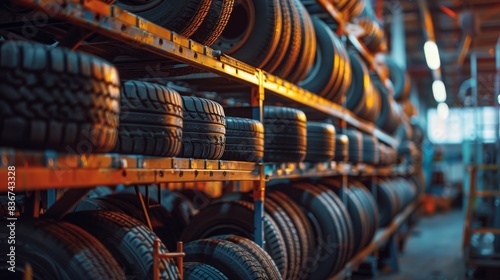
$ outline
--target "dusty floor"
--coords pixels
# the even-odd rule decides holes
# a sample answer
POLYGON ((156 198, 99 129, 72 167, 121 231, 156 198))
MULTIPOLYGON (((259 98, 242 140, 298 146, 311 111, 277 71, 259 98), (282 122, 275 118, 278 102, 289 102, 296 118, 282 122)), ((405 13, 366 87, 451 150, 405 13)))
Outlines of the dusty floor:
POLYGON ((461 211, 453 211, 443 214, 439 214, 429 217, 423 217, 412 231, 411 235, 407 242, 405 252, 399 256, 400 273, 383 274, 376 278, 382 280, 456 280, 465 279, 464 264, 463 266, 461 248, 463 224, 464 219, 461 211))

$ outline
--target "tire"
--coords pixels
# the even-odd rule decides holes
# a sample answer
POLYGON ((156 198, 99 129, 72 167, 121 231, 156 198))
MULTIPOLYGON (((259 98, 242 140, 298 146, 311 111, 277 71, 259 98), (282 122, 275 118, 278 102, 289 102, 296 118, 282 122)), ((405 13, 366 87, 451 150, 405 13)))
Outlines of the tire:
POLYGON ((306 117, 303 111, 291 108, 269 106, 265 106, 264 109, 265 144, 264 161, 269 162, 300 162, 306 157, 307 140, 306 117))
POLYGON ((204 45, 210 46, 219 38, 227 24, 233 8, 234 4, 234 0, 212 0, 210 8, 203 22, 194 33, 191 37, 193 40, 204 45))
MULTIPOLYGON (((180 234, 189 221, 185 221, 181 215, 175 215, 179 212, 170 212, 168 209, 163 202, 161 207, 152 207, 147 210, 154 233, 158 236, 169 251, 176 251, 176 246, 177 242, 180 238, 180 234)), ((124 193, 113 194, 102 199, 112 205, 119 208, 120 211, 141 222, 142 224, 147 226, 147 222, 144 216, 140 202, 136 194, 124 193)), ((150 198, 149 204, 154 205, 158 203, 155 199, 150 198)))
POLYGON ((393 195, 393 193, 386 183, 382 181, 377 181, 377 203, 378 211, 380 214, 380 227, 384 227, 389 225, 396 211, 396 207, 393 195))
MULTIPOLYGON (((22 276, 26 264, 31 264, 34 279, 126 279, 124 272, 112 255, 101 243, 88 233, 77 227, 66 222, 51 220, 18 220, 16 224, 15 255, 15 271, 22 276)), ((7 270, 9 266, 7 256, 12 245, 8 243, 10 233, 6 222, 2 222, 0 233, 0 248, 7 253, 0 255, 0 278, 5 279, 13 279, 13 273, 7 270)))
MULTIPOLYGON (((298 255, 300 251, 300 246, 295 227, 287 214, 279 205, 272 201, 268 200, 264 203, 264 211, 276 224, 279 232, 283 238, 285 244, 287 257, 286 261, 288 270, 283 274, 283 278, 292 279, 296 279, 300 263, 300 259, 298 255)), ((220 199, 222 201, 244 201, 250 203, 254 202, 252 197, 249 193, 235 192, 233 193, 224 194, 220 199)))
MULTIPOLYGON (((278 269, 274 263, 272 259, 267 252, 251 240, 246 238, 234 235, 224 235, 220 236, 216 236, 212 239, 226 240, 235 244, 245 251, 250 253, 260 265, 264 270, 269 279, 282 279, 281 275, 278 269)), ((289 279, 294 279, 293 277, 289 279)))
POLYGON ((363 133, 362 136, 363 147, 362 158, 362 162, 374 165, 378 165, 380 161, 380 152, 378 148, 379 144, 379 143, 376 137, 368 135, 363 133))
MULTIPOLYGON (((153 279, 153 242, 156 237, 154 233, 139 221, 122 213, 102 211, 86 211, 82 212, 74 212, 66 216, 64 220, 76 225, 80 227, 91 234, 104 244, 105 247, 109 250, 119 263, 125 270, 127 277, 135 277, 139 279, 153 279)), ((169 260, 161 259, 159 263, 160 278, 165 279, 178 279, 178 272, 173 260, 169 260)), ((160 243, 160 252, 169 252, 162 243, 160 243)))
POLYGON ((349 138, 347 135, 343 134, 336 134, 335 139, 335 145, 334 160, 340 162, 347 162, 349 159, 349 138))
POLYGON ((183 136, 181 150, 179 157, 187 158, 210 159, 220 159, 223 154, 225 146, 226 121, 224 111, 221 105, 211 100, 196 97, 182 96, 184 123, 183 136))
POLYGON ((376 201, 372 194, 368 191, 366 187, 359 182, 353 181, 353 186, 351 186, 352 193, 357 196, 360 201, 366 210, 366 213, 368 213, 368 219, 370 222, 370 229, 367 234, 367 238, 366 243, 362 243, 360 247, 362 248, 370 244, 376 233, 379 227, 380 219, 376 201))
POLYGON ((336 51, 336 45, 335 41, 338 41, 338 39, 331 29, 320 19, 314 16, 312 19, 316 36, 317 46, 314 64, 308 73, 306 78, 298 84, 302 87, 325 98, 333 96, 332 92, 339 76, 341 56, 336 51))
POLYGON ((239 60, 250 64, 261 69, 269 61, 276 50, 280 39, 283 26, 282 14, 280 4, 280 0, 244 0, 235 4, 233 10, 226 27, 217 41, 211 47, 222 50, 225 53, 239 60), (241 27, 248 27, 245 29, 237 29, 241 27))
POLYGON ((210 204, 213 199, 206 193, 200 190, 194 189, 183 189, 181 190, 177 190, 176 192, 180 194, 184 197, 186 197, 193 207, 194 207, 195 211, 202 209, 210 204))
POLYGON ((270 59, 266 64, 262 66, 262 69, 270 73, 274 73, 278 66, 281 64, 285 57, 286 51, 289 47, 292 33, 292 21, 290 8, 287 4, 287 0, 279 0, 280 4, 282 25, 281 34, 276 49, 270 59))
POLYGON ((173 157, 177 155, 180 151, 182 140, 182 130, 183 122, 182 105, 180 95, 173 90, 161 85, 137 81, 128 81, 123 84, 121 95, 121 107, 119 133, 117 144, 113 151, 118 153, 148 155, 154 156, 173 157))
POLYGON ((338 224, 337 225, 340 229, 342 234, 339 237, 339 255, 338 253, 339 260, 338 265, 333 273, 335 274, 339 272, 347 263, 354 254, 354 233, 351 219, 349 215, 348 211, 345 207, 341 199, 332 191, 326 187, 320 184, 315 184, 308 182, 304 183, 305 188, 314 188, 321 193, 322 196, 328 201, 332 208, 338 220, 338 224))
POLYGON ((308 279, 326 279, 333 274, 339 265, 339 252, 337 244, 339 244, 339 238, 342 234, 338 224, 337 216, 329 203, 332 202, 325 199, 317 189, 304 187, 299 185, 277 185, 272 188, 278 190, 284 193, 293 201, 299 205, 304 213, 308 218, 313 228, 316 241, 313 245, 314 250, 314 254, 306 260, 306 265, 301 267, 300 278, 304 279, 308 277, 308 279))
POLYGON ((290 200, 284 193, 278 191, 274 191, 268 194, 267 199, 274 201, 281 206, 288 216, 293 223, 295 229, 296 229, 299 240, 300 247, 299 258, 301 261, 298 266, 301 270, 304 266, 305 267, 307 259, 313 255, 313 244, 315 243, 313 230, 307 218, 296 203, 290 200))
POLYGON ((184 280, 229 280, 224 274, 212 266, 199 262, 188 262, 184 264, 183 268, 184 272, 184 280))
POLYGON ((224 153, 221 159, 252 162, 256 162, 261 161, 264 155, 264 128, 261 122, 255 120, 235 117, 226 117, 226 144, 224 153))
MULTIPOLYGON (((354 233, 354 245, 353 252, 356 253, 360 250, 365 243, 367 238, 369 226, 369 221, 365 210, 361 202, 357 196, 348 188, 344 188, 343 191, 345 198, 346 203, 345 204, 346 207, 352 222, 354 233)), ((341 182, 336 180, 331 179, 327 179, 320 182, 320 183, 328 188, 338 194, 341 187, 341 182)))
POLYGON ((301 42, 304 35, 302 32, 301 19, 299 12, 300 7, 294 3, 297 0, 287 0, 288 9, 290 10, 291 18, 291 33, 290 42, 288 47, 285 53, 284 59, 279 66, 273 73, 274 74, 279 77, 286 78, 295 69, 294 66, 298 61, 301 48, 301 42))
POLYGON ((4 41, 0 43, 0 145, 15 148, 42 149, 51 149, 71 153, 84 154, 108 152, 115 146, 119 121, 119 80, 117 70, 110 64, 99 58, 79 52, 27 42, 4 41))
POLYGON ((110 188, 105 186, 97 186, 88 193, 86 197, 89 198, 96 198, 101 197, 112 194, 113 192, 114 191, 110 188))
POLYGON ((389 72, 389 79, 392 81, 394 89, 394 98, 399 101, 404 101, 408 100, 411 90, 411 80, 407 72, 398 65, 392 58, 386 57, 385 62, 388 68, 389 72))
POLYGON ((307 152, 305 160, 307 162, 325 162, 330 161, 334 158, 335 144, 335 127, 331 124, 312 122, 307 122, 307 152))
POLYGON ((197 30, 204 20, 211 6, 212 0, 199 1, 195 0, 179 1, 167 1, 161 0, 143 4, 134 3, 134 0, 119 0, 118 6, 148 20, 173 31, 183 36, 188 38, 197 30))
POLYGON ((287 251, 287 265, 288 269, 286 274, 288 279, 297 279, 299 272, 301 260, 299 256, 300 250, 300 242, 297 235, 297 231, 294 225, 284 210, 277 204, 270 200, 266 200, 264 207, 266 208, 266 212, 269 214, 276 223, 284 239, 287 251))
POLYGON ((370 85, 370 78, 367 66, 362 60, 355 50, 350 49, 348 53, 349 55, 352 72, 352 82, 350 87, 346 95, 346 107, 359 117, 366 120, 367 104, 367 97, 365 91, 370 85))
POLYGON ((267 280, 268 278, 263 268, 260 266, 252 255, 241 248, 237 245, 229 241, 209 239, 203 239, 190 242, 183 247, 186 254, 185 261, 190 262, 202 262, 214 267, 222 273, 229 279, 267 280))
POLYGON ((349 162, 355 163, 359 163, 362 162, 363 154, 363 143, 362 134, 358 131, 350 129, 351 130, 346 130, 346 135, 348 136, 349 140, 349 162))
POLYGON ((397 106, 393 98, 389 94, 388 90, 382 83, 377 75, 371 74, 372 81, 373 81, 376 89, 376 93, 378 93, 381 102, 380 113, 377 118, 375 123, 377 127, 378 127, 389 134, 393 134, 396 130, 402 123, 402 119, 400 115, 397 111, 397 106))
POLYGON ((87 198, 82 200, 74 207, 73 212, 78 212, 92 210, 96 210, 111 211, 124 213, 121 209, 121 208, 107 201, 102 198, 87 198))
MULTIPOLYGON (((181 236, 181 241, 188 242, 199 239, 228 234, 240 236, 254 240, 254 226, 253 222, 254 212, 253 204, 245 201, 218 201, 206 207, 193 217, 190 224, 186 227, 181 236)), ((284 241, 275 222, 268 215, 264 215, 264 231, 265 243, 264 248, 272 258, 279 270, 282 276, 286 277, 287 265, 287 253, 284 241)))
POLYGON ((311 17, 302 3, 298 0, 294 0, 294 4, 299 14, 301 24, 300 26, 302 35, 301 38, 299 57, 297 61, 291 69, 293 70, 286 77, 287 80, 291 82, 296 84, 304 79, 307 75, 311 68, 314 63, 317 45, 316 43, 317 41, 315 32, 311 17))

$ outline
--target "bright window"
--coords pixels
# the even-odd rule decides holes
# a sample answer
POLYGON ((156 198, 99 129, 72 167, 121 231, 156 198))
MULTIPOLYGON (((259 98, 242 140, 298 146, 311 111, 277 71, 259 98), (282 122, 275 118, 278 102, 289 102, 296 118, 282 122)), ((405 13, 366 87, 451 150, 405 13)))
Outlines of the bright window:
POLYGON ((496 128, 498 125, 498 115, 496 107, 483 107, 478 109, 468 108, 450 108, 448 117, 445 120, 439 117, 436 109, 429 109, 427 122, 428 126, 428 132, 429 140, 434 143, 444 143, 455 144, 460 143, 465 139, 476 139, 477 136, 480 136, 484 142, 492 142, 496 141, 496 128))

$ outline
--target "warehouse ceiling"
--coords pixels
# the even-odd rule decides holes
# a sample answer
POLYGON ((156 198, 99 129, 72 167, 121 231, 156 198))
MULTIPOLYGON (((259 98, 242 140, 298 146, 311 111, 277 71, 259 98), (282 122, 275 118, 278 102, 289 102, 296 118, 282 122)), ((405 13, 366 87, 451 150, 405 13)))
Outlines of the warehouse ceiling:
MULTIPOLYGON (((447 102, 450 106, 464 106, 464 99, 458 95, 461 83, 471 77, 470 64, 470 56, 472 52, 476 52, 478 56, 478 101, 480 106, 494 106, 496 102, 494 91, 495 63, 494 52, 497 41, 500 35, 500 2, 496 0, 440 0, 436 1, 427 1, 432 17, 435 32, 436 42, 439 47, 441 56, 443 80, 447 87, 448 97, 447 102), (471 35, 471 44, 463 63, 459 63, 460 48, 467 34, 471 35), (463 20, 469 17, 475 20, 463 20)), ((431 90, 432 78, 430 70, 426 66, 423 50, 423 45, 425 41, 422 22, 417 0, 384 0, 384 23, 388 37, 390 38, 390 31, 391 15, 397 9, 401 9, 404 14, 404 19, 406 38, 407 68, 418 86, 418 91, 421 98, 428 106, 434 107, 436 103, 433 98, 431 90)))

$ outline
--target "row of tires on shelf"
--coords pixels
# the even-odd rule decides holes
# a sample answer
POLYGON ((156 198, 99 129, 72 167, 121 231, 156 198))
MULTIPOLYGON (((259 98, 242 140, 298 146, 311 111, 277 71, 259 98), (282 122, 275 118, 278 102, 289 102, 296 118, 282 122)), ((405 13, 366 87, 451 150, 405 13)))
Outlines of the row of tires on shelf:
MULTIPOLYGON (((318 181, 302 181, 268 187, 266 197, 263 227, 265 242, 262 248, 254 243, 254 206, 252 197, 247 193, 229 193, 214 199, 197 190, 169 191, 162 189, 161 206, 152 195, 149 201, 149 216, 153 231, 148 228, 140 203, 135 194, 127 189, 123 192, 85 198, 61 220, 44 219, 32 220, 22 217, 17 221, 15 255, 17 271, 23 271, 26 262, 32 266, 34 279, 44 279, 48 275, 61 279, 153 279, 153 241, 158 237, 161 241, 160 252, 176 251, 176 243, 179 239, 185 242, 184 279, 325 279, 340 271, 351 258, 370 243, 379 227, 388 225, 394 216, 416 197, 417 188, 413 180, 398 178, 376 181, 374 187, 353 180, 348 188, 341 188, 340 179, 331 178, 318 181)), ((174 259, 162 259, 159 266, 161 279, 179 279, 174 259)), ((0 232, 0 249, 9 253, 10 244, 8 237, 13 229, 2 225, 0 232)), ((2 273, 7 271, 9 256, 2 253, 0 265, 2 273)))
MULTIPOLYGON (((237 2, 233 9, 226 12, 232 13, 229 19, 225 19, 213 47, 221 50, 235 58, 283 78, 336 103, 344 105, 362 119, 375 123, 383 130, 391 134, 402 124, 401 109, 395 100, 412 104, 408 99, 410 91, 410 79, 406 72, 394 61, 388 57, 380 62, 387 73, 382 80, 376 73, 370 72, 367 64, 351 46, 346 46, 334 31, 336 27, 323 17, 324 10, 316 1, 282 0, 278 1, 247 0, 237 2)), ((383 32, 374 18, 369 16, 374 12, 365 9, 365 1, 332 1, 346 19, 351 19, 361 14, 356 21, 365 31, 361 39, 370 50, 377 52, 383 42, 383 32)), ((168 18, 174 14, 155 8, 148 3, 131 8, 127 6, 130 10, 155 22, 202 43, 207 43, 196 36, 192 36, 192 32, 185 32, 169 22, 185 21, 184 18, 168 18), (144 7, 144 11, 136 7, 144 7)), ((192 3, 194 8, 201 14, 210 6, 210 0, 203 4, 198 3, 198 8, 192 3)), ((166 4, 166 8, 184 10, 190 0, 185 3, 171 6, 180 6, 173 8, 166 4)), ((196 28, 189 20, 180 25, 192 31, 196 28)), ((211 1, 213 6, 220 1, 211 1)), ((203 26, 202 20, 197 22, 203 26)))
MULTIPOLYGON (((0 51, 3 58, 0 62, 0 130, 1 136, 0 145, 9 147, 35 149, 53 149, 69 153, 74 152, 81 154, 104 152, 190 158, 257 161, 263 158, 268 162, 299 162, 304 160, 314 162, 335 160, 389 164, 395 163, 397 156, 394 149, 379 143, 376 138, 353 130, 346 131, 346 135, 336 134, 334 125, 324 123, 308 122, 305 113, 297 109, 268 106, 264 107, 264 124, 252 119, 226 116, 222 106, 211 100, 190 96, 180 96, 175 90, 161 85, 138 81, 126 81, 121 86, 116 69, 101 59, 78 52, 26 42, 0 42, 0 51)), ((237 115, 246 112, 251 112, 250 108, 228 108, 227 111, 237 115)))

